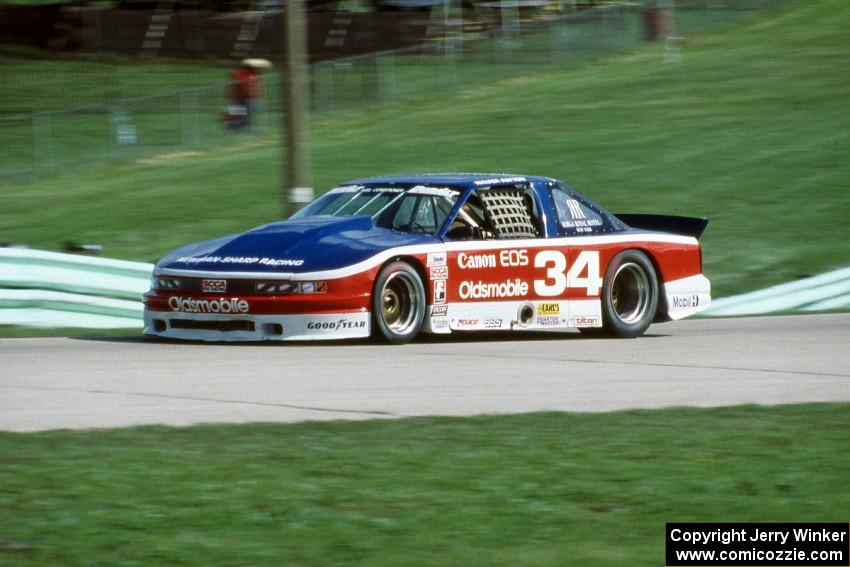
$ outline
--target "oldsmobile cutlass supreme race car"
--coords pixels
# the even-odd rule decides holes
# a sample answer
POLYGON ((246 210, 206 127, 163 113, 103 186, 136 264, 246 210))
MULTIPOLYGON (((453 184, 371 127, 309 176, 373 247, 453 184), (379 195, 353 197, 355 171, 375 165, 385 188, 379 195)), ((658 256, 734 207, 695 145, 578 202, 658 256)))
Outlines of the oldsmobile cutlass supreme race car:
POLYGON ((292 217, 238 234, 185 246, 161 260, 155 267, 151 289, 144 297, 144 334, 181 339, 225 341, 239 340, 341 339, 374 335, 393 343, 405 343, 421 332, 440 333, 473 330, 544 330, 564 328, 629 337, 641 336, 653 321, 676 320, 701 311, 710 304, 710 283, 702 273, 702 256, 698 239, 708 222, 703 219, 654 215, 613 215, 557 179, 499 174, 436 174, 354 180, 331 189, 292 217))

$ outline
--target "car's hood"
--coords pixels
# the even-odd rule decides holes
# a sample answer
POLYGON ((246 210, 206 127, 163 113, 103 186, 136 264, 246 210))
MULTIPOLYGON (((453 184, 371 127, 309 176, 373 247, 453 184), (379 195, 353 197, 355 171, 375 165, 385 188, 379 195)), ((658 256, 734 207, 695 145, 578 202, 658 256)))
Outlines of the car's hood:
POLYGON ((355 264, 389 248, 415 244, 436 243, 440 240, 430 235, 403 233, 374 226, 370 217, 343 217, 319 216, 303 219, 282 221, 262 226, 243 233, 192 244, 179 248, 157 263, 156 270, 193 270, 209 272, 237 272, 300 273, 336 269, 355 264))

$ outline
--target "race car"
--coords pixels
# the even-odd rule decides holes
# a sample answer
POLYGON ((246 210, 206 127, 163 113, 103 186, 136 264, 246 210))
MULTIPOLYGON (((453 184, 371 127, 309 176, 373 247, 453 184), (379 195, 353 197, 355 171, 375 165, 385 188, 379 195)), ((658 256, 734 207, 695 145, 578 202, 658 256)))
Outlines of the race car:
POLYGON ((460 331, 577 329, 584 333, 628 337, 641 336, 654 321, 678 320, 710 306, 710 281, 702 274, 702 252, 698 239, 708 223, 705 219, 675 216, 610 213, 563 182, 551 178, 502 174, 428 174, 357 179, 333 188, 289 218, 238 234, 184 246, 155 264, 151 289, 144 297, 144 331, 146 335, 188 340, 241 341, 344 339, 373 336, 391 343, 406 343, 422 332, 444 334, 460 331))

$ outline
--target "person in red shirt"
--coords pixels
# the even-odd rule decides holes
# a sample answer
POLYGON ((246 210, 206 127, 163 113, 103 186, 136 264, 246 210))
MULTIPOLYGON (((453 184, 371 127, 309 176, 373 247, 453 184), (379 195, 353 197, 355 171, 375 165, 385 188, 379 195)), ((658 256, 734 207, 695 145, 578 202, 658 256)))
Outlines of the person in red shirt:
POLYGON ((230 73, 230 92, 231 106, 228 110, 227 117, 228 126, 234 129, 242 129, 250 126, 255 117, 258 108, 261 89, 261 78, 259 70, 268 66, 268 62, 260 59, 245 59, 239 68, 230 73))

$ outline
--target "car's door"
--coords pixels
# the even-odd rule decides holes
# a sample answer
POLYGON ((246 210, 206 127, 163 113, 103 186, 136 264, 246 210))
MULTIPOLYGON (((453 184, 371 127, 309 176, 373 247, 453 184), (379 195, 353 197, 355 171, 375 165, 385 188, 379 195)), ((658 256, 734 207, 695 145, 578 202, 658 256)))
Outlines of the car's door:
POLYGON ((534 256, 544 242, 540 237, 543 232, 538 205, 529 184, 478 188, 469 196, 447 234, 447 265, 449 272, 447 295, 449 326, 455 330, 510 329, 519 321, 532 324, 535 305, 531 300, 533 296, 534 256))

